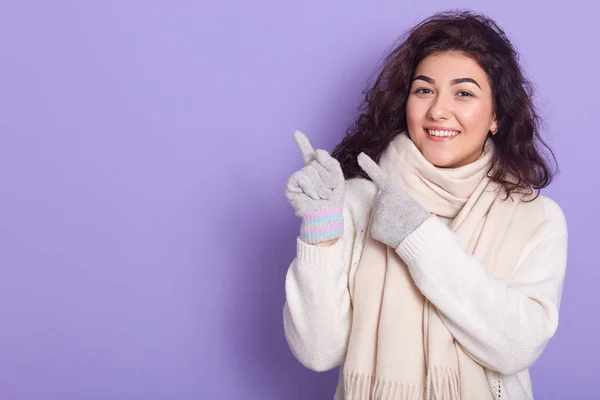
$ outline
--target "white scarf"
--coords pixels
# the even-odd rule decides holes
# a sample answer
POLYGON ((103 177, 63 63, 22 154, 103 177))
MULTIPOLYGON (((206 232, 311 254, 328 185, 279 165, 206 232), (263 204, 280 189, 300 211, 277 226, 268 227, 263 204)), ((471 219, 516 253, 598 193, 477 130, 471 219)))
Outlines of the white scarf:
MULTIPOLYGON (((350 400, 392 399, 404 400, 408 399, 489 400, 492 396, 485 373, 485 369, 469 357, 447 329, 436 308, 423 296, 415 285, 404 262, 393 249, 374 239, 367 230, 365 244, 356 274, 353 299, 353 319, 348 349, 344 366, 344 398, 350 400)), ((426 160, 407 135, 403 133, 395 137, 378 164, 389 176, 432 214, 451 219, 450 227, 456 234, 462 248, 476 257, 494 277, 508 281, 514 273, 519 254, 544 215, 538 202, 523 203, 524 195, 514 196, 506 201, 500 186, 487 176, 495 150, 492 141, 487 141, 482 156, 476 161, 463 167, 452 169, 437 168, 426 160)))

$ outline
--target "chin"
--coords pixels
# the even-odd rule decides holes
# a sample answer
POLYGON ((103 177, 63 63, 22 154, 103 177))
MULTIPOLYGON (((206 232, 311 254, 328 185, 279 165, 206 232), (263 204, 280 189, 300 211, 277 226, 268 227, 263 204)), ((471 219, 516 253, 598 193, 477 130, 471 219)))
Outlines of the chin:
POLYGON ((435 167, 442 168, 454 168, 454 164, 450 162, 443 163, 441 162, 431 162, 435 167))

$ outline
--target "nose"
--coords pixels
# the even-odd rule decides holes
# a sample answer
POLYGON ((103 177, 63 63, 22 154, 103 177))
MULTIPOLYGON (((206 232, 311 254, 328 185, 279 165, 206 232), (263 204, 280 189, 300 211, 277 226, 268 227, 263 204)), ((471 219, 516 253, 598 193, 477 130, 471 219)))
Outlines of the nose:
POLYGON ((430 107, 428 111, 428 117, 434 120, 446 120, 451 118, 452 114, 452 107, 449 100, 444 96, 438 94, 432 102, 430 107))

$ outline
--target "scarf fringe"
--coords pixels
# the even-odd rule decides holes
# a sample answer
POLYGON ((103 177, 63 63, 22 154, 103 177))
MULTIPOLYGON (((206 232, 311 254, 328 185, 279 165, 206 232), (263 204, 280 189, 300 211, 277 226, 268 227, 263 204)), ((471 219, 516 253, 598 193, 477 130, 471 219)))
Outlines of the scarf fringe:
POLYGON ((427 375, 426 390, 426 400, 459 400, 461 399, 459 374, 457 369, 450 367, 432 366, 427 375))
POLYGON ((389 381, 376 378, 370 374, 344 373, 344 400, 423 400, 424 389, 422 385, 389 381))
POLYGON ((459 373, 455 368, 435 366, 428 371, 425 389, 422 385, 411 383, 404 383, 378 379, 370 374, 344 373, 344 400, 461 400, 459 373))

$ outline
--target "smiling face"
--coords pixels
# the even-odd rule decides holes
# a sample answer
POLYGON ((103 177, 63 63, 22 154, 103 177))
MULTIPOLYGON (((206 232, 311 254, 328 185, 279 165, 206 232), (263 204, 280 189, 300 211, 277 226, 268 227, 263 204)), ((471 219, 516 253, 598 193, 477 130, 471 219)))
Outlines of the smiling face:
POLYGON ((482 153, 484 144, 489 132, 493 134, 498 130, 494 112, 492 90, 484 70, 472 58, 456 52, 446 52, 432 55, 422 60, 416 68, 411 86, 406 108, 408 132, 411 139, 427 160, 436 166, 451 168, 461 167, 477 160, 482 153))

